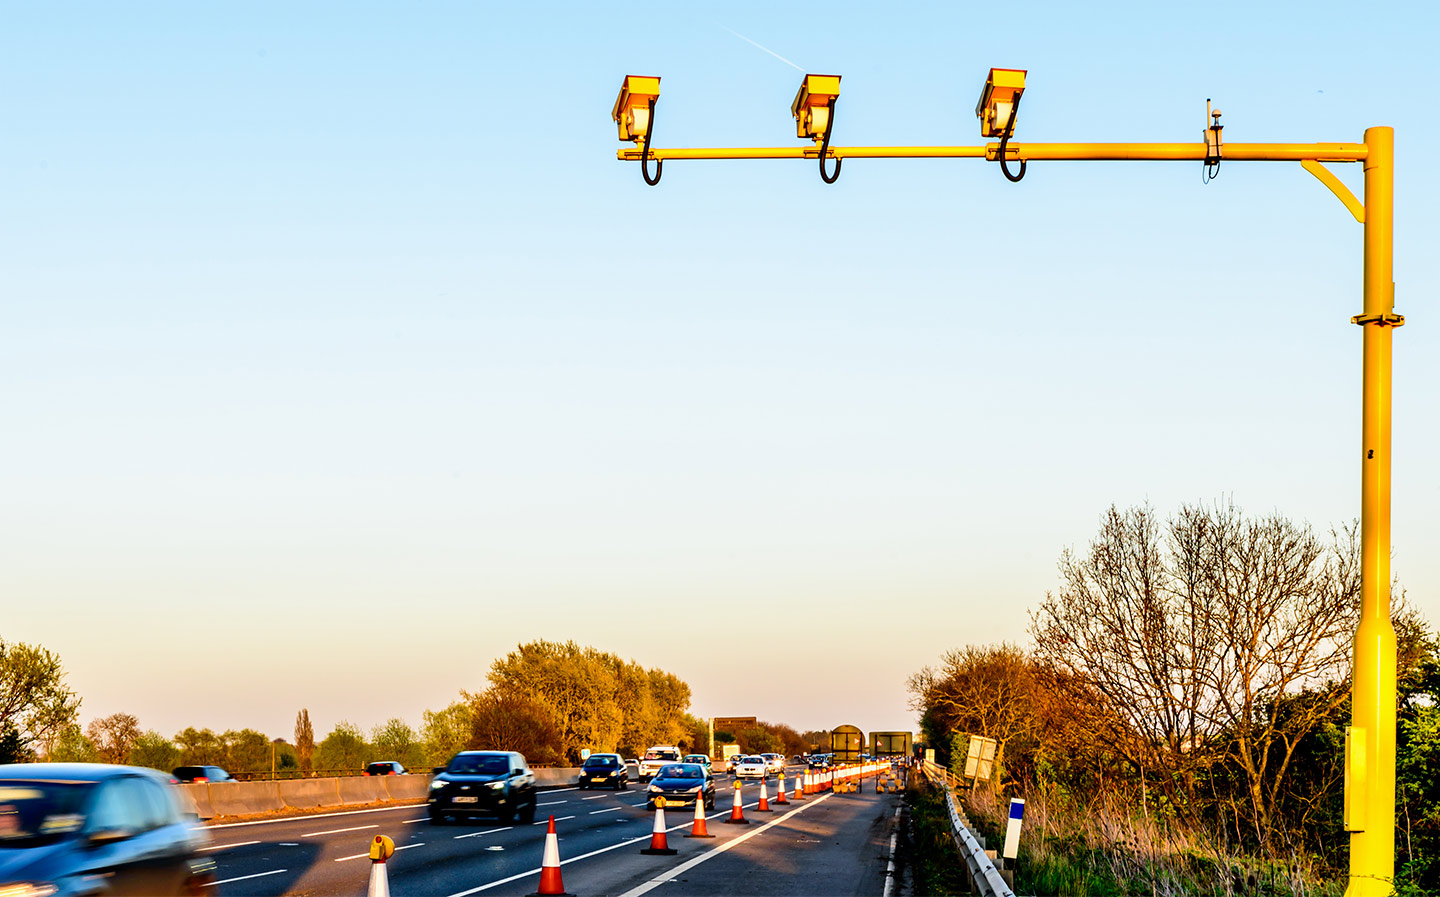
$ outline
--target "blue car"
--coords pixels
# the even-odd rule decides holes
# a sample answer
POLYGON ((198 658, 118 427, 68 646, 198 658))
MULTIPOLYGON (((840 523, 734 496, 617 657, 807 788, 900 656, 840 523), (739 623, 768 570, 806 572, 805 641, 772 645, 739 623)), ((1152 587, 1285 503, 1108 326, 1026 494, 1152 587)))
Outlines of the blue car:
POLYGON ((706 809, 713 809, 715 800, 715 787, 713 778, 703 765, 693 763, 680 763, 663 766, 651 781, 647 791, 647 808, 651 810, 658 808, 693 806, 701 799, 706 809))
POLYGON ((200 853, 210 839, 184 798, 165 775, 149 769, 101 764, 0 764, 0 894, 49 894, 57 897, 97 893, 96 882, 103 882, 105 894, 198 894, 214 883, 214 862, 200 853))

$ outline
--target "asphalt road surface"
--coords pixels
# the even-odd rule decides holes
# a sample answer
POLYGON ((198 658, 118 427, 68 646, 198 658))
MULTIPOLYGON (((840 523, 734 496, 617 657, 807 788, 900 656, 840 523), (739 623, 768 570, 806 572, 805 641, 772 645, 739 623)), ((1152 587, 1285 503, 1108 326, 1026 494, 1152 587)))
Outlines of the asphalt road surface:
POLYGON ((858 794, 823 793, 793 802, 794 772, 786 778, 791 804, 775 805, 775 778, 767 780, 771 813, 757 813, 759 786, 747 780, 741 796, 748 825, 727 825, 734 796, 728 775, 717 775, 716 808, 705 815, 711 839, 690 839, 694 809, 669 809, 665 816, 668 846, 678 852, 673 857, 640 854, 650 843, 655 813, 645 809, 644 790, 635 782, 624 792, 564 789, 541 792, 534 825, 497 823, 485 820, 437 826, 429 822, 423 805, 333 813, 269 821, 210 826, 217 883, 210 891, 226 897, 261 895, 364 895, 371 871, 368 848, 376 834, 392 837, 397 851, 387 865, 390 890, 395 897, 462 897, 476 893, 501 897, 531 894, 537 890, 548 816, 555 817, 565 891, 582 896, 689 897, 696 895, 886 895, 886 870, 899 797, 875 792, 870 778, 858 794))

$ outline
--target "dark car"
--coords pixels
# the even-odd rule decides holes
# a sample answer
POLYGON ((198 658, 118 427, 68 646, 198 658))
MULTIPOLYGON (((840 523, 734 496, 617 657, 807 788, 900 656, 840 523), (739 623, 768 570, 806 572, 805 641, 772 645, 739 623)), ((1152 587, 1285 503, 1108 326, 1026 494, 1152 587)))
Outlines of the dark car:
POLYGON ((220 767, 209 765, 176 767, 172 772, 174 779, 179 783, 231 782, 236 780, 220 767))
POLYGON ((600 753, 592 754, 585 760, 578 777, 578 787, 583 790, 592 787, 607 787, 619 790, 628 788, 629 773, 624 760, 617 754, 600 753))
POLYGON ((647 790, 647 808, 652 810, 656 808, 693 806, 698 799, 703 799, 704 809, 713 809, 715 800, 715 787, 713 778, 703 765, 693 763, 680 763, 663 766, 652 779, 647 790))
POLYGON ((505 823, 517 818, 526 823, 533 822, 537 802, 535 779, 523 756, 517 752, 497 751, 466 751, 455 755, 430 783, 427 800, 429 816, 432 823, 441 824, 450 817, 493 816, 505 823))
POLYGON ((376 761, 368 764, 363 772, 364 776, 403 775, 407 773, 405 769, 400 763, 393 761, 376 761))
POLYGON ((100 764, 0 764, 0 893, 47 895, 58 897, 93 893, 149 895, 201 894, 214 882, 215 862, 199 852, 209 845, 209 837, 186 802, 163 773, 148 769, 100 764))

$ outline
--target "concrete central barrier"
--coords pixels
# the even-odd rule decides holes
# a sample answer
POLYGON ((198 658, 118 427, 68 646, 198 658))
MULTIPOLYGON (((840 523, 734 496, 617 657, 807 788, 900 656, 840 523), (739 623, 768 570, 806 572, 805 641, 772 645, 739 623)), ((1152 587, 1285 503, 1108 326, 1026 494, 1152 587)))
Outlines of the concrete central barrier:
MULTIPOLYGON (((294 779, 262 782, 191 783, 177 786, 197 815, 203 819, 225 816, 247 815, 290 809, 311 809, 383 802, 418 800, 426 798, 430 776, 424 775, 386 776, 294 779)), ((536 785, 542 788, 564 787, 576 783, 579 768, 534 769, 536 785)))

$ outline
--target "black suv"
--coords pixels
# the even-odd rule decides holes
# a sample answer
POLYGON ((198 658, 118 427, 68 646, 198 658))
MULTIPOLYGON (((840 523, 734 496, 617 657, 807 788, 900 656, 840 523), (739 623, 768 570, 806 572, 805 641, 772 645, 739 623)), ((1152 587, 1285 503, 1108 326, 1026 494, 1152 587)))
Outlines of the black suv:
POLYGON ((443 769, 437 772, 429 786, 427 802, 431 823, 442 824, 448 817, 477 816, 494 816, 504 823, 518 819, 526 824, 534 821, 537 797, 535 778, 522 755, 516 752, 496 751, 466 751, 455 755, 443 769))

